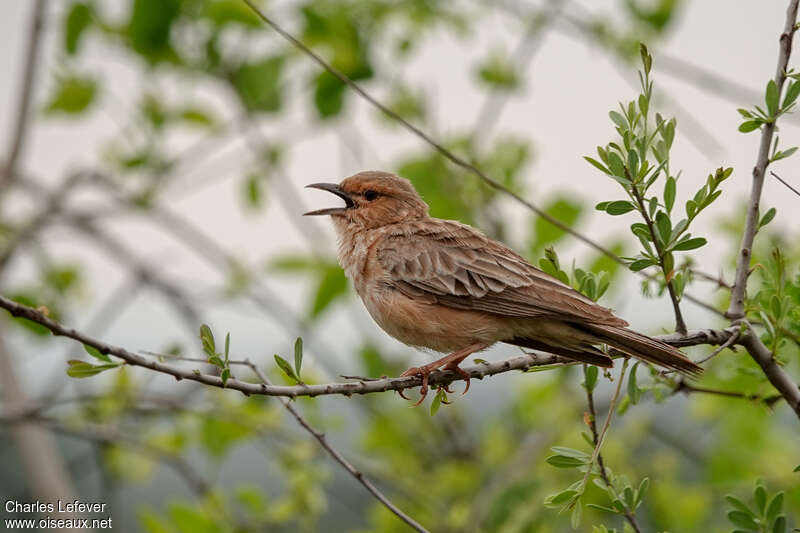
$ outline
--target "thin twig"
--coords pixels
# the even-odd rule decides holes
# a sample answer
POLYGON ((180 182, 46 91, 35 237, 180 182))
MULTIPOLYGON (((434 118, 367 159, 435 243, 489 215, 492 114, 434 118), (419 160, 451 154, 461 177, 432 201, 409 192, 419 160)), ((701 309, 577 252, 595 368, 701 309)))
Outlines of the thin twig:
POLYGON ((745 347, 750 355, 760 367, 771 383, 781 394, 799 418, 800 416, 800 387, 795 383, 791 379, 774 358, 772 353, 763 343, 759 337, 751 332, 749 332, 740 339, 739 344, 745 347))
MULTIPOLYGON (((407 389, 421 386, 422 378, 418 376, 378 379, 373 381, 341 382, 311 385, 305 384, 286 386, 258 384, 246 382, 231 378, 224 385, 220 377, 174 366, 150 359, 144 356, 93 338, 72 328, 63 325, 37 310, 0 296, 0 307, 9 311, 12 315, 28 319, 49 329, 53 334, 70 338, 94 348, 102 353, 115 356, 130 365, 142 367, 172 376, 179 380, 185 379, 211 386, 239 391, 246 395, 258 395, 292 397, 305 396, 313 397, 323 395, 339 394, 347 396, 407 389)), ((514 370, 524 371, 534 367, 551 366, 566 366, 578 364, 574 361, 557 355, 537 353, 530 353, 524 355, 463 368, 474 380, 514 370)), ((686 337, 671 335, 659 337, 665 342, 678 346, 684 346, 724 342, 730 335, 724 330, 703 330, 689 333, 686 337)), ((430 375, 429 385, 445 385, 464 378, 453 371, 437 371, 430 375)))
MULTIPOLYGON (((310 433, 327 453, 372 494, 378 501, 412 528, 421 533, 429 533, 426 529, 411 517, 402 511, 396 506, 361 472, 350 463, 335 449, 329 444, 324 434, 313 427, 308 422, 292 404, 290 400, 283 398, 278 399, 286 409, 306 431, 310 433)), ((244 362, 254 373, 264 386, 273 386, 265 374, 253 363, 248 360, 244 362)))
POLYGON ((696 362, 696 364, 701 365, 705 363, 715 357, 727 348, 731 347, 739 338, 740 333, 738 329, 729 337, 730 338, 726 341, 711 353, 711 354, 704 358, 696 362))
POLYGON ((780 394, 776 394, 768 396, 744 393, 736 391, 728 391, 696 386, 688 383, 681 378, 673 389, 672 394, 683 392, 687 394, 692 393, 698 393, 721 396, 731 398, 736 398, 759 402, 763 402, 766 406, 771 407, 784 397, 780 394))
POLYGON ((658 254, 658 259, 673 307, 676 322, 675 331, 681 335, 685 335, 687 331, 686 325, 681 312, 679 301, 670 276, 670 272, 667 271, 664 259, 664 254, 659 244, 659 240, 653 222, 650 217, 641 194, 635 182, 631 188, 641 214, 645 221, 653 241, 656 253, 658 254))
POLYGON ((590 461, 587 466, 587 470, 582 481, 578 494, 582 493, 586 486, 589 478, 593 470, 593 466, 597 461, 603 443, 612 418, 621 389, 621 387, 629 363, 629 359, 625 358, 623 364, 618 380, 617 385, 609 403, 607 416, 600 432, 597 436, 594 449, 590 461))
MULTIPOLYGON (((757 160, 752 172, 752 186, 743 235, 737 260, 737 266, 730 304, 727 313, 728 318, 735 320, 743 318, 745 314, 744 310, 746 285, 750 267, 753 243, 758 227, 760 200, 764 182, 765 172, 769 163, 769 153, 776 126, 775 120, 762 125, 761 136, 757 160)), ((787 9, 784 29, 779 39, 779 55, 776 73, 774 80, 777 87, 778 96, 782 94, 782 88, 786 79, 798 10, 798 0, 791 0, 787 9)))
POLYGON ((17 112, 11 146, 3 169, 0 173, 0 192, 4 191, 13 180, 18 160, 24 148, 29 120, 29 109, 34 87, 34 82, 37 66, 46 4, 46 0, 36 0, 33 9, 30 26, 28 33, 28 43, 25 55, 24 73, 21 79, 19 91, 19 102, 17 106, 17 112))
MULTIPOLYGON (((587 399, 588 413, 588 422, 592 435, 593 444, 597 448, 600 441, 596 421, 596 412, 593 395, 592 391, 587 387, 585 387, 587 399)), ((597 462, 601 476, 606 486, 616 493, 616 491, 609 478, 603 460, 602 454, 598 451, 597 456, 597 462)), ((641 529, 635 519, 634 511, 630 509, 623 502, 624 510, 624 516, 629 523, 637 533, 641 533, 641 529)), ((584 365, 584 372, 588 366, 584 365)), ((624 501, 622 498, 620 501, 624 501)))
POLYGON ((800 196, 800 192, 787 182, 779 176, 773 171, 770 171, 770 174, 778 180, 794 193, 799 196, 800 196))

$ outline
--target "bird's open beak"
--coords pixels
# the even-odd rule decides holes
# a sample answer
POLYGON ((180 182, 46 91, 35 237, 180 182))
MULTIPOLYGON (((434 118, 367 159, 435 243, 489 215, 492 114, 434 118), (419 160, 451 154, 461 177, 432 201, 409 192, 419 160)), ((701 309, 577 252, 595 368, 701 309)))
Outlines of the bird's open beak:
POLYGON ((308 216, 327 215, 340 214, 344 212, 349 208, 353 208, 355 204, 348 193, 347 193, 340 188, 338 184, 326 183, 314 183, 306 186, 306 188, 313 188, 327 191, 338 196, 343 199, 345 203, 345 207, 328 208, 307 212, 302 216, 308 216))

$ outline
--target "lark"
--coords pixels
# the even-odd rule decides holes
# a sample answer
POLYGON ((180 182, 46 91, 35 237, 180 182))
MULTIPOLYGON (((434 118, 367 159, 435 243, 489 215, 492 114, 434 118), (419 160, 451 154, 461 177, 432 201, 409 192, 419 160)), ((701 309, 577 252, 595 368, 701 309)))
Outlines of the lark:
POLYGON ((469 375, 458 366, 468 356, 500 343, 549 352, 579 362, 612 368, 612 353, 630 356, 689 375, 703 371, 674 347, 627 328, 627 322, 564 283, 537 268, 507 246, 462 223, 428 216, 429 208, 408 180, 383 171, 364 171, 344 179, 340 184, 316 183, 307 186, 332 193, 344 200, 344 206, 311 211, 304 215, 329 215, 338 237, 338 260, 372 318, 387 334, 410 346, 448 354, 432 363, 407 369, 401 376, 422 376, 421 401, 426 396, 429 374, 438 369, 450 370, 462 376, 469 388, 469 375))

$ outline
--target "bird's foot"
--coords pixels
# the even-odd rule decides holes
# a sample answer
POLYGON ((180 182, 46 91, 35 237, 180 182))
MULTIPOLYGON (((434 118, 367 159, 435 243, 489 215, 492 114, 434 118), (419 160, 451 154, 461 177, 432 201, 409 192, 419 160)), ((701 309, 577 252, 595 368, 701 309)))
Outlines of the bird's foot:
MULTIPOLYGON (((430 368, 429 364, 421 367, 411 367, 400 375, 400 377, 417 376, 422 376, 422 384, 420 388, 420 398, 410 407, 415 407, 422 403, 427 396, 428 388, 428 382, 430 374, 436 368, 430 368)), ((398 391, 398 392, 403 399, 412 400, 405 396, 402 390, 398 391)))
MULTIPOLYGON (((444 367, 443 366, 443 370, 448 370, 452 371, 460 376, 464 380, 466 384, 462 395, 466 394, 470 387, 470 381, 471 377, 469 373, 460 368, 457 363, 455 364, 449 364, 444 367)), ((445 388, 446 392, 453 392, 446 388, 445 388)))

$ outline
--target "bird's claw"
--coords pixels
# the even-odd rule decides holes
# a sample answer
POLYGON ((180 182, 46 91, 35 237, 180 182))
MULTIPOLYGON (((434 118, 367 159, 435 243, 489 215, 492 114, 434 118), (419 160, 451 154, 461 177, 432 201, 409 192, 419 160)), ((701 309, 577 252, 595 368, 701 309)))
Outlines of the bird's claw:
MULTIPOLYGON (((452 371, 460 376, 466 383, 464 391, 463 390, 462 395, 466 394, 470 387, 470 383, 471 375, 467 372, 462 369, 457 365, 452 366, 448 365, 443 369, 452 371)), ((448 392, 452 392, 447 389, 444 389, 448 392)))
MULTIPOLYGON (((400 375, 400 377, 417 376, 422 376, 422 384, 420 390, 420 398, 410 407, 415 407, 421 404, 427 396, 428 390, 428 381, 431 370, 425 367, 411 367, 400 375)), ((405 396, 402 390, 397 391, 403 399, 412 400, 405 396)))

